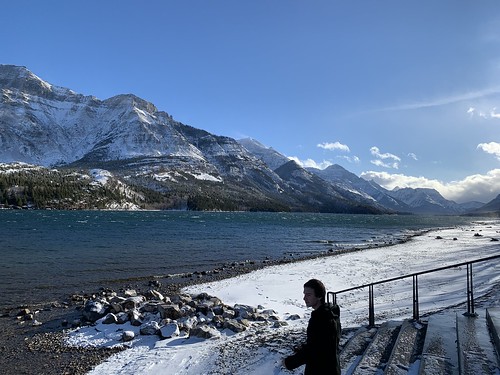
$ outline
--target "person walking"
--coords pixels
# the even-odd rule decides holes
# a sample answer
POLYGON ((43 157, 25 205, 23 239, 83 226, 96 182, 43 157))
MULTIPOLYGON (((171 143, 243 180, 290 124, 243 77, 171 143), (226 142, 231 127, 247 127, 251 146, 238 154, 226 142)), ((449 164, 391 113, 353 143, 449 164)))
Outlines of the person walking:
POLYGON ((311 279, 304 284, 304 301, 307 307, 313 308, 307 329, 307 337, 306 342, 292 355, 287 357, 283 360, 283 364, 289 371, 305 364, 305 368, 304 375, 341 375, 338 352, 338 347, 341 333, 340 318, 340 310, 337 304, 325 303, 326 289, 323 283, 319 280, 315 279, 311 279))

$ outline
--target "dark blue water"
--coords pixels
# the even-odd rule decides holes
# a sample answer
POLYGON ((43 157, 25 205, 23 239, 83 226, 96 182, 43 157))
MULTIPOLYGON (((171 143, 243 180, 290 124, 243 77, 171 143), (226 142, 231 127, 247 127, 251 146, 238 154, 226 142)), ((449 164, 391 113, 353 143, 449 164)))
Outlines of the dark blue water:
POLYGON ((159 211, 138 212, 104 211, 16 211, 0 210, 0 294, 3 306, 31 302, 40 302, 59 298, 63 294, 84 291, 93 291, 113 281, 139 277, 158 276, 215 269, 225 263, 246 260, 282 259, 332 251, 348 247, 358 247, 376 243, 385 244, 399 240, 421 230, 468 224, 471 219, 459 217, 389 216, 292 213, 206 213, 159 211))

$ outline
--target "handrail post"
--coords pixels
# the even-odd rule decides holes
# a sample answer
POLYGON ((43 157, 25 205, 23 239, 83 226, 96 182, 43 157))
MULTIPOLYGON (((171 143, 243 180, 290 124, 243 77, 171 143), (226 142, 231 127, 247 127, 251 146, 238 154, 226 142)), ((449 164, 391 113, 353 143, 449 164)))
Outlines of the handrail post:
POLYGON ((332 300, 331 303, 333 304, 337 304, 337 293, 333 292, 328 292, 327 295, 327 303, 330 303, 330 295, 332 296, 332 300))
POLYGON ((418 286, 418 277, 417 275, 413 275, 413 319, 417 321, 419 320, 419 305, 418 286))
POLYGON ((373 284, 370 284, 369 287, 369 325, 370 327, 374 327, 375 326, 374 307, 374 299, 373 288, 373 284))
POLYGON ((477 315, 474 310, 474 306, 473 285, 473 280, 472 263, 467 263, 467 312, 463 315, 470 316, 477 316, 477 315))

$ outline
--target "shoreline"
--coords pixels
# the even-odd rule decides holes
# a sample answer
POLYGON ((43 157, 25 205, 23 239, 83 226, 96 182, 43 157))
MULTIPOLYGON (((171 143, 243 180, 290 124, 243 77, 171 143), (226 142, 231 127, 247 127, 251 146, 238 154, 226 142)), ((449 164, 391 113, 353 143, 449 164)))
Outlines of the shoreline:
MULTIPOLYGON (((70 328, 71 322, 81 316, 81 309, 85 300, 92 295, 72 295, 67 301, 57 302, 49 302, 1 309, 0 318, 0 367, 5 369, 5 374, 20 374, 41 373, 50 375, 55 374, 84 374, 119 350, 115 349, 93 348, 77 348, 64 346, 63 339, 66 328, 70 328), (16 313, 23 307, 34 310, 34 320, 22 320, 16 313), (32 324, 41 321, 40 325, 32 324)), ((249 273, 253 271, 271 266, 298 262, 311 259, 334 256, 350 252, 355 252, 405 243, 416 237, 432 232, 437 232, 448 228, 432 228, 414 233, 402 239, 381 246, 377 244, 360 248, 358 247, 294 258, 277 260, 236 262, 223 269, 196 272, 187 277, 178 277, 156 276, 136 278, 115 281, 116 287, 112 290, 121 291, 132 288, 136 289, 139 293, 152 287, 151 282, 157 282, 155 289, 167 296, 179 294, 182 288, 192 285, 218 281, 249 273)), ((92 294, 97 295, 103 292, 104 287, 92 294)))

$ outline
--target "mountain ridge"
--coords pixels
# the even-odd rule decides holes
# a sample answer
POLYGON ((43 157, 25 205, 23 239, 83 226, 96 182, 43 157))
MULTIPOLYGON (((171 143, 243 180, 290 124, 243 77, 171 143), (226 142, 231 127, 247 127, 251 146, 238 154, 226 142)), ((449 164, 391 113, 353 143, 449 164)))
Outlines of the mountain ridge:
MULTIPOLYGON (((314 171, 303 168, 275 150, 266 147, 256 140, 235 140, 229 137, 215 135, 175 120, 167 112, 161 111, 153 104, 132 94, 120 94, 104 100, 76 93, 69 89, 52 85, 23 67, 0 65, 0 162, 9 163, 21 162, 52 168, 91 170, 98 168, 109 170, 114 179, 157 198, 154 208, 224 209, 239 210, 281 210, 327 212, 374 213, 417 212, 414 208, 376 184, 361 179, 346 170, 314 171), (334 172, 344 176, 335 178, 334 172)), ((151 204, 137 203, 150 209, 151 204)))

